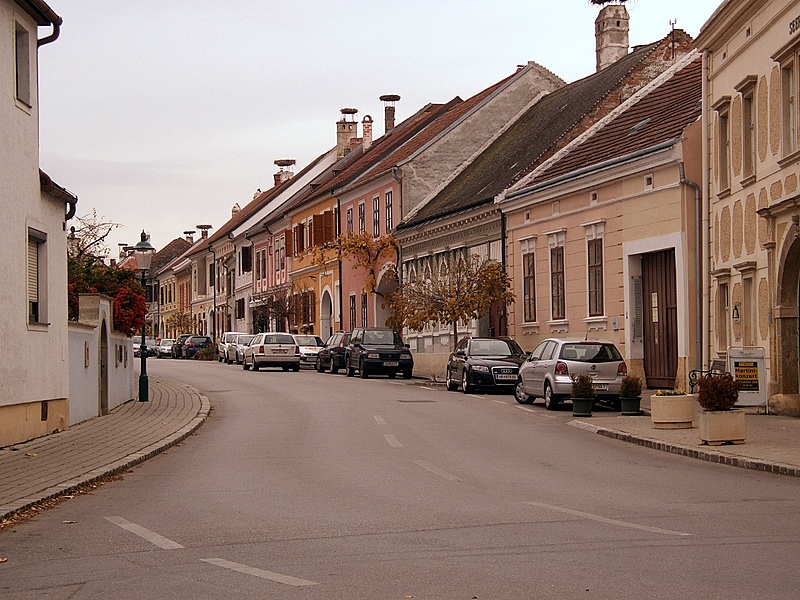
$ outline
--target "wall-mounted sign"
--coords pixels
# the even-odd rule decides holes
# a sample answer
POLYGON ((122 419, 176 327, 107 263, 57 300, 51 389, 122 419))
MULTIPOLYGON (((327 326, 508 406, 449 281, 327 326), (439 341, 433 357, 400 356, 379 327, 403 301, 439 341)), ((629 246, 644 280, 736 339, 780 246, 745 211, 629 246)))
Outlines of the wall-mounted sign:
POLYGON ((765 348, 757 347, 735 348, 731 346, 728 350, 728 370, 741 385, 737 406, 756 406, 767 402, 765 372, 765 348))

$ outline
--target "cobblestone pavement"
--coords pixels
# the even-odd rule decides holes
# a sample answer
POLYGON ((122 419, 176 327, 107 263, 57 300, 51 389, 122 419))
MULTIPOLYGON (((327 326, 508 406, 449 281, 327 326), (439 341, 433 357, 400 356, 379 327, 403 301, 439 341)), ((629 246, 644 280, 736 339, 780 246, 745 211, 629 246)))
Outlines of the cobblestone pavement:
POLYGON ((0 449, 0 521, 20 511, 58 496, 68 494, 81 486, 121 472, 176 444, 197 429, 207 418, 210 408, 209 400, 196 389, 186 384, 150 377, 150 402, 130 401, 116 408, 109 414, 75 425, 68 430, 20 444, 0 449))

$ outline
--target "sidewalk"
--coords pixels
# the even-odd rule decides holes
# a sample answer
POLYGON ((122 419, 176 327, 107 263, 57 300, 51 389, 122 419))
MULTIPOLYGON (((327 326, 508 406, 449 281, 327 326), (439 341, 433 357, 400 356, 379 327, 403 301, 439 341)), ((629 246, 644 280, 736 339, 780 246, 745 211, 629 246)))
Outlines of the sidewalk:
POLYGON ((595 413, 591 418, 571 420, 570 425, 593 433, 663 451, 708 461, 792 476, 800 476, 800 418, 763 414, 763 408, 746 407, 746 443, 738 445, 711 446, 700 444, 696 417, 693 429, 668 430, 654 429, 649 414, 651 390, 643 394, 641 406, 645 416, 622 416, 618 414, 611 416, 599 416, 610 413, 595 413))
POLYGON ((186 384, 150 377, 150 402, 130 401, 118 407, 109 414, 76 425, 65 431, 6 448, 0 449, 0 522, 17 512, 59 496, 68 494, 81 486, 124 471, 181 441, 199 427, 207 418, 210 408, 209 400, 196 389, 186 384))

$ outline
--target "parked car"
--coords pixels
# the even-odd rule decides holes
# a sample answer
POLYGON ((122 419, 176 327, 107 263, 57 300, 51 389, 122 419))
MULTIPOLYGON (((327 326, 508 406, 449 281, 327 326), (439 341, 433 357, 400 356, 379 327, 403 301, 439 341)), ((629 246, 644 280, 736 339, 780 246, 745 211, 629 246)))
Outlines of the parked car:
POLYGON ((324 345, 323 341, 319 336, 307 334, 293 334, 295 341, 299 348, 300 356, 300 365, 316 366, 316 358, 319 351, 324 345))
POLYGON ((159 358, 172 357, 172 348, 174 344, 175 340, 168 338, 162 338, 157 347, 157 357, 159 358))
POLYGON ((184 358, 183 347, 185 343, 193 334, 180 334, 175 340, 172 349, 172 354, 173 358, 184 358))
MULTIPOLYGON (((145 337, 146 353, 147 357, 155 357, 157 354, 157 343, 155 339, 147 337, 145 337)), ((133 349, 135 357, 140 357, 141 336, 133 336, 133 349)))
POLYGON ((618 397, 622 380, 627 374, 627 367, 619 351, 611 341, 551 338, 540 343, 520 367, 515 390, 515 397, 518 403, 532 403, 537 396, 543 398, 546 408, 550 410, 556 409, 561 400, 569 398, 572 390, 572 377, 586 373, 591 377, 597 400, 605 400, 615 402, 618 397))
POLYGON ((213 345, 213 340, 207 336, 191 336, 186 341, 182 349, 184 358, 190 359, 195 357, 196 354, 199 350, 213 345))
POLYGON ((254 334, 239 334, 236 338, 232 345, 233 347, 234 359, 237 364, 243 364, 244 352, 247 347, 255 336, 254 334))
POLYGON ((332 335, 318 352, 316 362, 316 371, 322 373, 329 369, 332 374, 338 373, 339 369, 343 369, 347 366, 345 362, 346 356, 346 350, 351 336, 351 332, 337 332, 332 335))
POLYGON ((476 337, 461 339, 455 349, 450 355, 446 367, 446 385, 448 390, 453 391, 460 387, 464 393, 470 393, 476 388, 488 388, 513 392, 516 384, 519 367, 526 359, 526 354, 514 340, 506 338, 476 337))
POLYGON ((220 338, 218 349, 218 361, 230 364, 235 361, 235 342, 237 337, 244 332, 224 332, 220 338))
POLYGON ((385 373, 389 378, 394 378, 398 372, 402 373, 404 378, 408 379, 412 378, 413 364, 413 359, 408 345, 403 343, 399 335, 395 330, 388 328, 358 328, 353 330, 346 352, 346 360, 347 376, 352 378, 357 370, 361 378, 366 379, 371 374, 385 373))
POLYGON ((285 371, 292 370, 299 371, 300 365, 300 352, 293 336, 288 333, 260 333, 255 336, 245 350, 242 366, 244 370, 248 370, 252 367, 253 371, 257 371, 261 367, 271 366, 280 367, 285 371))

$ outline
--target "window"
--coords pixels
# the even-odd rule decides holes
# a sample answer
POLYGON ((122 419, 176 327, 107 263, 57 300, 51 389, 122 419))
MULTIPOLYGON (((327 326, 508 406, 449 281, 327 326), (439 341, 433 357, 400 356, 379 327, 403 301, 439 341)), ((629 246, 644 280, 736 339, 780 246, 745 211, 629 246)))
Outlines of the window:
POLYGON ((353 207, 348 207, 346 211, 346 232, 353 232, 353 224, 354 226, 353 217, 353 207))
POLYGON ((358 233, 361 234, 365 233, 365 203, 361 202, 358 206, 358 233))
POLYGON ((242 246, 240 254, 240 273, 252 272, 252 246, 242 246))
POLYGON ((368 296, 366 292, 362 292, 361 297, 361 327, 367 327, 367 318, 368 314, 367 307, 367 302, 368 296))
POLYGON ((588 268, 589 316, 601 316, 604 314, 603 299, 603 240, 601 238, 589 240, 587 248, 588 254, 588 268))
POLYGON ((393 192, 388 190, 385 194, 385 224, 386 232, 390 233, 393 228, 393 192))
POLYGON ((356 297, 354 293, 349 296, 349 314, 350 322, 349 329, 352 330, 356 327, 356 297))
POLYGON ((245 302, 244 298, 236 299, 235 312, 235 319, 245 319, 245 302))
POLYGON ((45 307, 46 279, 46 234, 30 228, 28 232, 27 261, 28 314, 28 323, 45 323, 47 319, 45 307))
POLYGON ((565 284, 564 261, 564 246, 559 246, 550 249, 551 285, 551 318, 555 320, 565 319, 565 284))
POLYGON ((796 148, 797 135, 796 128, 796 79, 794 66, 796 62, 792 60, 787 64, 782 65, 781 77, 782 81, 782 135, 783 155, 786 156, 794 152, 796 148))
POLYGON ((17 22, 15 33, 15 57, 16 95, 17 99, 29 107, 32 106, 31 91, 31 76, 30 65, 31 61, 30 50, 30 35, 28 31, 17 22))
POLYGON ((380 236, 380 199, 378 195, 373 198, 373 236, 377 238, 380 236))
POLYGON ((208 272, 209 284, 211 288, 215 287, 215 263, 211 262, 208 266, 208 272))
POLYGON ((752 87, 743 96, 743 177, 746 179, 755 175, 755 166, 756 162, 755 147, 755 113, 753 100, 754 96, 752 87))
POLYGON ((713 106, 717 113, 717 153, 718 157, 717 168, 718 191, 723 192, 730 189, 730 170, 731 166, 730 153, 730 127, 729 118, 730 96, 725 96, 713 106))
POLYGON ((535 256, 532 251, 523 255, 522 259, 523 263, 523 310, 525 322, 536 322, 536 309, 535 266, 535 256))

